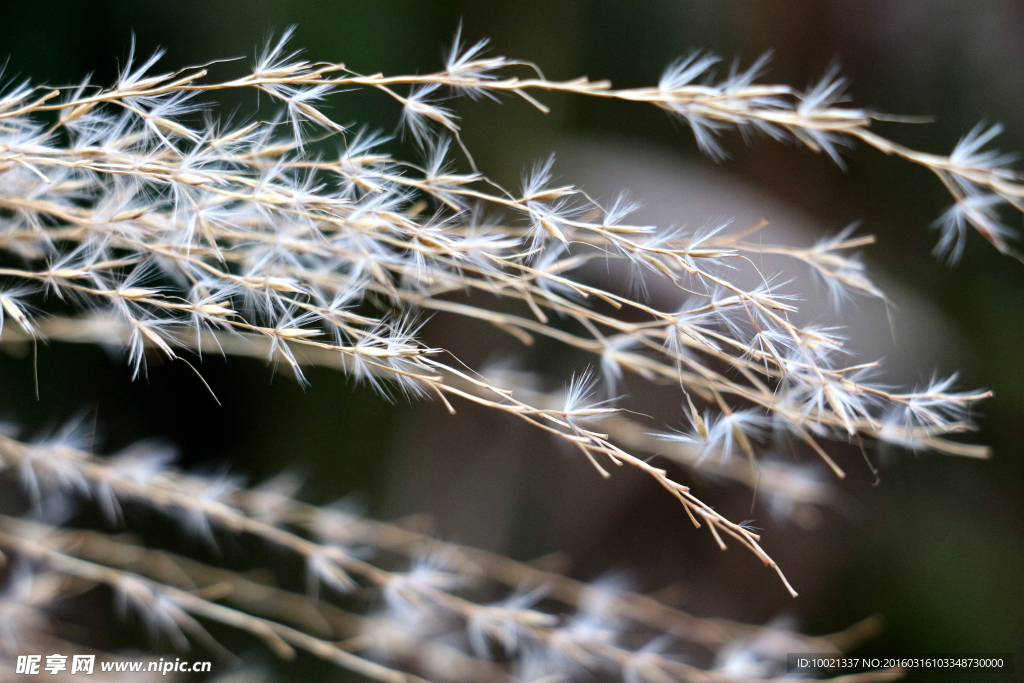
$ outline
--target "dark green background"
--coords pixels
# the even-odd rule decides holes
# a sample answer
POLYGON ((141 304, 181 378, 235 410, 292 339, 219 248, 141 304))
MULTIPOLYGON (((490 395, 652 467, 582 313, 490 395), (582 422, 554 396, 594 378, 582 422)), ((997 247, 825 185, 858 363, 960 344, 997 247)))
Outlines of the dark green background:
MULTIPOLYGON (((61 2, 3 3, 0 56, 10 54, 6 75, 65 85, 92 71, 97 82, 111 83, 133 32, 144 55, 159 45, 169 49, 165 64, 174 67, 252 54, 270 32, 297 24, 295 43, 313 59, 342 60, 357 70, 395 73, 433 70, 461 18, 469 38, 492 37, 495 52, 535 61, 555 80, 585 74, 627 86, 651 84, 668 61, 698 46, 747 63, 766 49, 775 49, 770 78, 803 87, 838 59, 859 103, 891 112, 934 115, 933 125, 882 129, 919 150, 945 152, 980 119, 1004 122, 1002 148, 1024 150, 1024 12, 1019 2, 866 2, 616 1, 439 2, 243 1, 66 0, 61 2)), ((801 539, 835 547, 835 566, 793 605, 780 597, 767 575, 740 575, 736 585, 723 586, 723 615, 766 620, 780 610, 795 616, 809 632, 831 631, 874 612, 886 615, 889 628, 863 652, 1017 652, 1019 672, 1024 634, 1024 465, 1019 438, 1024 421, 1024 268, 972 235, 962 265, 948 269, 928 255, 937 236, 926 228, 949 202, 941 186, 926 172, 860 147, 851 154, 847 173, 805 150, 762 141, 748 148, 734 135, 724 168, 832 226, 858 219, 880 240, 868 253, 869 264, 936 302, 969 343, 961 363, 963 386, 993 388, 996 397, 984 404, 979 440, 995 448, 992 462, 969 462, 937 456, 906 457, 886 471, 881 487, 871 488, 866 477, 853 477, 846 489, 866 504, 860 519, 828 526, 831 535, 801 539)), ((212 470, 224 464, 257 479, 292 465, 312 475, 304 494, 318 502, 356 491, 367 494, 371 510, 380 504, 393 425, 410 414, 326 371, 312 371, 307 392, 252 361, 206 362, 203 371, 226 405, 217 408, 180 363, 151 369, 149 380, 131 383, 129 370, 98 348, 51 346, 40 351, 41 400, 32 400, 30 361, 4 356, 0 361, 0 412, 31 430, 85 409, 95 409, 110 449, 149 435, 178 443, 187 464, 212 470)), ((462 105, 466 142, 487 172, 512 183, 530 159, 519 149, 567 133, 640 139, 687 158, 697 158, 691 135, 657 111, 637 106, 549 96, 554 112, 544 117, 521 105, 462 105)), ((607 545, 578 560, 581 574, 629 566, 642 589, 671 581, 678 556, 701 557, 703 539, 674 525, 678 509, 646 495, 607 531, 607 545), (678 544, 680 551, 654 553, 630 531, 642 523, 647 543, 678 544)), ((374 121, 389 130, 397 119, 396 107, 377 97, 331 100, 339 121, 374 121)), ((523 557, 554 550, 532 539, 527 525, 519 535, 523 557)), ((908 680, 986 680, 959 674, 946 676, 915 673, 908 680)))

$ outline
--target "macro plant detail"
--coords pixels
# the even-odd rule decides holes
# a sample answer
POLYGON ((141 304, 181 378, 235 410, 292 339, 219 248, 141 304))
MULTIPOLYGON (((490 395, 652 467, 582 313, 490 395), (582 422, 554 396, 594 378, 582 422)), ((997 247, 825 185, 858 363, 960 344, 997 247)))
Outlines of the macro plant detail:
MULTIPOLYGON (((0 319, 5 342, 82 342, 123 348, 136 377, 146 373, 147 356, 193 364, 199 382, 202 355, 261 356, 305 383, 304 366, 326 364, 392 398, 439 400, 453 412, 465 401, 520 418, 580 452, 604 478, 626 465, 654 478, 723 549, 733 542, 752 552, 797 595, 748 522, 729 521, 695 495, 678 471, 705 468, 768 496, 818 504, 820 490, 796 468, 758 461, 765 442, 783 437, 808 448, 842 479, 827 443, 883 444, 983 458, 987 449, 952 439, 972 429, 971 408, 989 392, 954 390, 955 375, 902 391, 871 381, 877 363, 854 363, 839 329, 800 322, 799 300, 782 275, 758 270, 757 254, 784 256, 821 278, 838 304, 852 295, 886 301, 855 252, 873 241, 848 229, 801 248, 765 243, 757 234, 765 225, 667 229, 633 223, 637 203, 624 195, 606 201, 554 180, 554 158, 533 166, 519 188, 502 188, 477 168, 448 100, 519 97, 543 113, 545 92, 655 105, 685 123, 710 157, 725 157, 718 137, 730 131, 795 142, 842 163, 841 150, 857 141, 933 171, 955 202, 938 220, 938 254, 955 262, 973 228, 1003 253, 1016 255, 1003 214, 1024 210, 1024 186, 1007 156, 987 148, 1000 127, 977 126, 946 156, 915 151, 874 133, 872 122, 896 119, 846 104, 845 82, 834 69, 806 91, 759 82, 768 60, 715 77, 716 57, 697 52, 669 66, 654 87, 621 90, 602 80, 548 81, 534 64, 487 55, 485 41, 465 46, 458 36, 442 70, 418 76, 363 75, 336 63, 311 62, 289 49, 290 31, 266 47, 244 77, 215 81, 216 65, 159 73, 159 53, 137 64, 132 51, 115 85, 60 88, 14 84, 0 94, 0 245, 5 251, 0 319), (451 352, 422 342, 419 321, 434 314, 466 318, 502 330, 526 345, 545 337, 591 357, 591 367, 565 379, 561 392, 516 372, 464 366, 451 352), (402 105, 400 126, 423 154, 417 162, 387 154, 387 136, 330 118, 323 103, 355 88, 373 91, 402 105), (681 431, 634 416, 616 389, 628 373, 654 385, 678 386, 681 431), (213 115, 214 97, 230 89, 256 93, 273 118, 236 122, 213 115), (611 262, 631 273, 632 288, 596 285, 587 267, 611 262), (679 292, 683 306, 662 311, 647 294, 655 283, 679 292)), ((842 652, 866 627, 821 639, 691 616, 613 586, 594 586, 343 511, 301 504, 285 479, 250 489, 177 471, 166 452, 147 444, 107 457, 96 456, 80 429, 41 441, 0 437, 0 459, 35 504, 52 496, 90 500, 110 522, 131 525, 125 505, 149 507, 213 542, 222 533, 251 537, 303 560, 307 593, 269 587, 235 573, 119 540, 106 534, 8 517, 0 521, 0 547, 57 582, 43 585, 31 574, 8 583, 14 621, 37 618, 65 583, 104 585, 157 633, 181 648, 190 642, 230 659, 198 619, 247 631, 284 658, 300 649, 376 680, 555 680, 591 671, 635 681, 735 681, 774 673, 772 657, 796 647, 842 652), (730 670, 729 652, 739 644, 761 647, 768 663, 758 675, 730 670), (692 667, 675 654, 676 640, 718 655, 714 668, 692 667), (374 607, 361 611, 354 594, 375 595, 374 607)), ((890 680, 896 671, 860 675, 857 680, 890 680)))

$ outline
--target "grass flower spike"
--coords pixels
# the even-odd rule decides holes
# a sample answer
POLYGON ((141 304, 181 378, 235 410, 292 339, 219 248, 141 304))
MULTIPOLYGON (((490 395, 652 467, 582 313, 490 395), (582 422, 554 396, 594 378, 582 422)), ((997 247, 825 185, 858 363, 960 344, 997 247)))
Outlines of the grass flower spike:
MULTIPOLYGON (((841 478, 846 475, 830 452, 833 443, 882 444, 981 458, 987 450, 959 440, 973 429, 972 409, 988 392, 954 390, 955 374, 915 390, 892 389, 871 380, 877 364, 854 362, 840 330, 800 321, 800 293, 784 273, 760 272, 757 255, 776 254, 823 280, 837 305, 854 296, 886 301, 857 254, 873 240, 847 229, 800 248, 756 240, 760 227, 715 225, 694 231, 631 223, 639 202, 623 195, 606 202, 555 178, 555 157, 536 163, 517 188, 503 188, 484 175, 463 143, 454 101, 518 97, 545 113, 545 95, 558 93, 658 107, 687 125, 708 156, 725 159, 721 138, 732 131, 798 143, 843 165, 843 151, 857 142, 925 167, 946 185, 955 203, 939 220, 939 254, 956 261, 972 228, 1004 253, 1016 254, 1006 214, 1024 211, 1024 186, 1009 157, 988 147, 1001 128, 979 125, 946 156, 916 151, 876 134, 871 124, 886 117, 848 104, 845 81, 834 68, 807 90, 762 82, 769 56, 716 77, 717 57, 698 51, 670 65, 655 86, 622 90, 589 78, 549 81, 534 64, 489 55, 486 42, 455 42, 441 70, 412 76, 356 73, 341 63, 308 61, 286 33, 268 44, 245 75, 221 80, 222 65, 165 71, 159 52, 140 62, 132 51, 115 84, 54 88, 18 82, 0 96, 0 326, 4 342, 53 340, 120 347, 137 378, 154 358, 196 365, 209 354, 261 357, 305 385, 308 365, 326 365, 392 399, 438 400, 452 411, 471 403, 524 421, 585 458, 606 478, 632 468, 655 480, 720 547, 743 546, 774 572, 793 596, 797 593, 749 523, 731 521, 703 501, 686 481, 708 471, 787 504, 822 504, 827 486, 798 467, 761 459, 775 441, 802 444, 841 478), (433 315, 496 328, 525 345, 549 339, 585 359, 576 373, 546 381, 523 372, 467 367, 449 350, 427 343, 422 323, 433 315), (391 156, 388 136, 329 115, 353 89, 375 93, 401 106, 398 128, 420 153, 413 161, 391 156), (677 424, 659 424, 631 410, 627 390, 657 385, 676 391, 677 424), (217 117, 216 99, 231 90, 254 94, 249 119, 217 117), (636 286, 617 288, 591 275, 593 263, 620 265, 636 286), (654 289, 678 296, 673 307, 652 294, 654 289)), ((769 677, 794 644, 833 653, 853 642, 843 634, 818 638, 688 615, 618 586, 592 585, 336 510, 305 505, 289 494, 181 472, 162 449, 147 444, 104 458, 70 437, 38 442, 2 436, 0 461, 37 502, 53 498, 98 505, 108 519, 131 525, 130 511, 148 510, 215 544, 226 535, 245 538, 303 563, 308 590, 291 590, 102 533, 12 517, 0 518, 0 548, 32 567, 33 576, 112 590, 120 607, 177 648, 193 643, 227 658, 206 625, 214 622, 249 634, 286 659, 299 649, 375 680, 554 681, 597 673, 632 681, 748 681, 727 666, 695 666, 675 648, 682 641, 724 662, 739 641, 766 644, 769 677)), ((11 588, 4 600, 32 617, 44 613, 38 602, 11 588)), ((842 680, 889 681, 898 673, 884 670, 842 680)))

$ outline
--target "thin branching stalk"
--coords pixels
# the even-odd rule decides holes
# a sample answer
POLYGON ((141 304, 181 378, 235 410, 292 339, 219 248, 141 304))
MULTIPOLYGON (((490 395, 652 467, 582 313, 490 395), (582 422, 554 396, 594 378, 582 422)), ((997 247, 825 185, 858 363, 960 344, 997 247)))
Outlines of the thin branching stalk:
MULTIPOLYGON (((934 172, 955 200, 940 220, 939 254, 956 261, 971 227, 1004 253, 1017 256, 1005 215, 1024 211, 1024 186, 1009 157, 987 148, 1001 128, 978 126, 946 156, 913 150, 874 132, 873 122, 899 120, 847 104, 844 81, 834 69, 806 91, 759 81, 768 59, 716 78, 714 56, 697 52, 670 65, 656 86, 628 89, 584 78, 552 82, 533 64, 486 54, 486 41, 464 46, 458 36, 442 70, 414 76, 355 73, 341 63, 309 61, 287 48, 290 30, 259 54, 248 74, 221 80, 207 66, 159 73, 160 52, 139 64, 131 54, 113 86, 45 87, 22 84, 0 93, 0 292, 0 331, 3 343, 82 342, 122 347, 137 378, 154 355, 192 365, 208 354, 261 357, 305 383, 309 365, 328 365, 391 398, 439 399, 452 413, 467 402, 519 418, 581 453, 604 478, 623 465, 654 479, 725 550, 728 541, 746 547, 796 593, 749 524, 727 520, 681 482, 687 471, 716 475, 759 491, 784 507, 838 505, 835 491, 804 470, 764 459, 768 441, 796 441, 842 478, 846 475, 828 443, 883 444, 982 458, 988 449, 957 440, 974 428, 973 406, 990 392, 954 390, 955 374, 912 389, 892 389, 873 379, 879 364, 854 362, 840 330, 803 322, 789 280, 754 266, 759 255, 777 255, 823 280, 836 304, 858 295, 889 305, 857 254, 874 240, 847 230, 800 248, 755 240, 764 223, 729 231, 727 223, 694 231, 642 225, 631 219, 639 205, 624 196, 605 200, 554 180, 553 158, 535 165, 516 189, 490 181, 463 142, 451 99, 519 97, 545 113, 544 95, 558 93, 658 107, 686 123, 709 156, 725 158, 719 137, 731 129, 799 143, 843 165, 842 149, 858 141, 934 172), (527 346, 544 337, 589 365, 556 383, 505 368, 464 366, 452 349, 430 346, 420 322, 425 312, 498 329, 527 346), (393 157, 382 134, 348 128, 324 113, 324 103, 363 88, 401 104, 400 126, 421 154, 413 161, 393 157), (616 392, 628 384, 677 388, 678 424, 661 425, 625 412, 629 399, 616 392), (232 90, 260 95, 276 111, 255 107, 251 122, 220 121, 211 113, 218 94, 232 90), (588 275, 598 261, 628 271, 636 287, 627 291, 588 275)), ((37 504, 48 494, 91 498, 115 522, 127 501, 183 521, 191 533, 246 535, 303 559, 311 590, 375 590, 396 615, 414 616, 424 631, 406 634, 408 642, 430 642, 437 622, 462 624, 475 663, 521 680, 546 679, 532 669, 612 670, 629 681, 737 681, 728 675, 684 664, 652 643, 636 649, 621 644, 607 619, 619 619, 714 650, 769 631, 695 618, 622 590, 607 599, 602 623, 566 623, 534 606, 545 597, 583 611, 594 588, 499 557, 441 544, 443 551, 475 562, 489 580, 513 592, 487 605, 458 591, 468 575, 410 555, 427 540, 400 528, 338 517, 296 501, 183 474, 145 449, 104 459, 71 438, 33 444, 3 435, 0 455, 37 504), (317 538, 327 521, 373 547, 414 562, 405 573, 365 559, 339 538, 317 538), (492 646, 524 670, 482 665, 492 646)), ((57 534, 7 521, 0 545, 48 569, 144 599, 153 619, 181 641, 187 634, 217 648, 195 618, 219 621, 255 635, 283 656, 297 647, 381 681, 412 681, 416 676, 371 661, 302 630, 203 598, 170 582, 133 575, 115 562, 75 557, 32 536, 57 534)), ((392 628, 386 618, 345 614, 379 636, 392 628)), ((890 680, 892 670, 842 680, 890 680)), ((315 609, 316 599, 294 596, 302 610, 315 609)), ((374 638, 352 635, 349 650, 374 638)))

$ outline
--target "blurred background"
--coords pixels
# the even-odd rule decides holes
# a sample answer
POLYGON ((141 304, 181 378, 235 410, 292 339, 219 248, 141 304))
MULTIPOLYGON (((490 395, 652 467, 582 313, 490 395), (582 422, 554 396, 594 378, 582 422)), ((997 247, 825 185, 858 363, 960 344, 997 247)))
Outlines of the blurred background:
MULTIPOLYGON (((256 481, 292 467, 310 478, 301 495, 316 503, 357 494, 370 514, 390 518, 423 511, 435 516, 439 535, 527 558, 563 551, 573 575, 587 580, 616 571, 642 592, 673 586, 673 600, 699 614, 765 622, 781 616, 808 633, 833 632, 873 613, 885 616, 886 629, 862 653, 1016 653, 1018 673, 1024 666, 1024 456, 1019 440, 1024 418, 1024 265, 997 252, 972 233, 961 265, 947 268, 929 254, 938 236, 928 228, 950 202, 941 184, 925 171, 858 146, 849 153, 846 172, 808 150, 759 139, 748 147, 738 135, 725 139, 731 158, 720 166, 700 156, 689 132, 654 108, 546 95, 552 114, 542 115, 521 102, 456 104, 464 120, 464 139, 483 171, 503 184, 515 186, 523 169, 557 149, 559 179, 607 194, 621 186, 647 202, 652 222, 684 224, 730 216, 769 217, 785 237, 805 243, 858 219, 879 241, 864 254, 871 270, 894 289, 895 321, 910 320, 893 343, 882 306, 855 303, 854 320, 880 319, 866 344, 892 360, 902 381, 960 370, 962 388, 988 387, 996 396, 983 404, 978 442, 992 445, 994 458, 985 462, 928 454, 886 453, 877 486, 857 453, 845 460, 844 509, 803 525, 754 510, 768 549, 802 595, 790 600, 773 576, 739 551, 721 553, 654 484, 624 475, 604 484, 588 467, 520 425, 467 408, 450 420, 438 406, 391 404, 329 370, 313 370, 307 391, 255 361, 206 359, 201 370, 224 404, 219 407, 181 364, 151 367, 148 380, 132 381, 123 360, 98 348, 49 345, 39 354, 40 399, 34 400, 31 357, 0 356, 0 414, 32 432, 84 410, 95 411, 106 451, 145 437, 162 437, 180 447, 184 465, 212 471, 227 467, 256 481)), ((0 57, 8 59, 4 77, 64 86, 92 72, 95 83, 112 83, 134 33, 141 54, 166 47, 165 67, 174 68, 235 56, 247 59, 217 67, 226 75, 241 73, 268 36, 296 24, 294 44, 315 60, 342 61, 359 72, 405 73, 437 69, 460 20, 468 41, 490 36, 495 53, 536 62, 548 78, 609 78, 619 88, 654 84, 666 64, 698 47, 745 65, 772 49, 769 81, 805 87, 838 61, 858 105, 893 113, 934 116, 929 125, 878 124, 882 132, 915 149, 946 154, 978 121, 1003 122, 1002 150, 1024 150, 1024 5, 1015 0, 862 0, 696 1, 528 0, 504 3, 312 0, 55 0, 43 3, 4 2, 0 57)), ((329 112, 338 120, 394 131, 400 111, 385 96, 336 95, 329 112)), ((507 341, 477 327, 430 325, 427 337, 464 350, 467 362, 487 362, 507 341)), ((749 515, 750 493, 709 485, 697 491, 733 519, 749 515)), ((519 357, 524 366, 570 377, 572 363, 547 347, 519 357)), ((968 680, 931 672, 907 680, 968 680)), ((238 103, 225 100, 221 111, 232 114, 238 103)), ((398 140, 389 149, 408 152, 398 140)))

